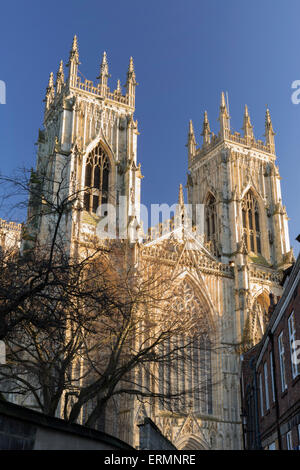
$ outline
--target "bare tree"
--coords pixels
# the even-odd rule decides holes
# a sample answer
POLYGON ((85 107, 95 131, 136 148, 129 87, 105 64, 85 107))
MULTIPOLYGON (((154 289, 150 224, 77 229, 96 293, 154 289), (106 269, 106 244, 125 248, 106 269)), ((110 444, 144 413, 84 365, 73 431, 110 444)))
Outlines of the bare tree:
POLYGON ((31 302, 40 302, 41 298, 48 295, 49 290, 62 287, 66 291, 72 290, 74 279, 89 262, 90 258, 96 255, 98 251, 106 250, 103 246, 95 246, 94 251, 90 250, 89 256, 83 259, 75 256, 71 256, 69 240, 65 232, 66 219, 72 212, 82 210, 80 203, 81 191, 74 189, 70 190, 64 165, 58 177, 54 178, 41 170, 37 172, 24 170, 18 175, 11 177, 0 176, 0 184, 3 203, 8 206, 11 199, 10 207, 12 211, 17 208, 23 210, 28 205, 27 221, 23 226, 21 245, 21 250, 11 247, 3 247, 0 251, 0 340, 3 339, 21 323, 28 322, 43 328, 53 325, 53 318, 46 313, 42 315, 39 309, 35 310, 31 308, 31 302), (38 235, 43 220, 48 220, 48 231, 41 239, 38 235))
POLYGON ((144 262, 137 254, 138 246, 131 246, 127 241, 107 242, 91 239, 84 252, 81 247, 72 252, 64 230, 67 216, 81 209, 81 191, 70 190, 63 166, 57 179, 50 175, 32 172, 29 179, 1 178, 0 182, 14 186, 17 192, 29 194, 28 221, 24 228, 21 253, 2 250, 0 257, 0 338, 5 338, 7 345, 7 365, 0 370, 0 392, 23 397, 25 402, 52 416, 58 414, 70 422, 80 421, 89 426, 95 426, 108 402, 115 397, 132 396, 145 400, 158 400, 170 409, 176 409, 196 394, 198 401, 206 401, 212 378, 210 372, 205 370, 205 355, 213 351, 213 344, 207 341, 209 327, 206 317, 199 311, 192 314, 183 308, 179 280, 158 258, 154 263, 144 262), (36 237, 42 221, 46 219, 50 220, 48 232, 43 239, 36 237), (196 355, 204 364, 197 364, 198 375, 193 371, 196 355))
POLYGON ((182 311, 180 292, 176 290, 176 279, 159 263, 152 266, 134 263, 134 250, 126 242, 113 244, 109 250, 97 251, 97 256, 89 257, 89 263, 82 266, 77 262, 67 282, 48 284, 47 291, 31 299, 27 306, 43 319, 48 314, 53 320, 53 325, 48 324, 46 328, 41 328, 39 322, 21 322, 7 335, 8 353, 8 364, 0 370, 0 391, 32 399, 30 403, 49 415, 59 414, 71 423, 81 419, 88 426, 95 426, 107 404, 113 397, 127 395, 135 396, 144 399, 156 399, 172 408, 187 397, 197 393, 200 400, 207 399, 200 375, 197 385, 184 386, 172 384, 172 370, 181 371, 181 375, 191 369, 196 350, 207 350, 209 345, 199 340, 199 336, 206 334, 208 326, 204 318, 182 311), (169 376, 161 377, 162 366, 169 376), (72 278, 72 290, 67 289, 72 278))

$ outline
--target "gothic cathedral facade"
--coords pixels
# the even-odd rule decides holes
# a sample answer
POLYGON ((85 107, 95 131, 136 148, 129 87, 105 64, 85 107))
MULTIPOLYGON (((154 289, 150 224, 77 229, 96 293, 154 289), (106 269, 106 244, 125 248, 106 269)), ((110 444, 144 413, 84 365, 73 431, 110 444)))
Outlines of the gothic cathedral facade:
MULTIPOLYGON (((247 107, 244 114, 243 135, 231 131, 228 111, 223 92, 221 98, 219 119, 221 128, 215 136, 211 131, 206 111, 203 124, 203 145, 198 147, 191 121, 188 136, 188 172, 187 187, 188 199, 194 218, 197 205, 204 205, 204 235, 198 235, 193 229, 193 225, 174 237, 175 228, 170 225, 168 232, 143 235, 140 217, 141 167, 137 159, 138 125, 134 118, 136 77, 132 58, 130 59, 124 95, 119 80, 113 92, 108 86, 108 62, 104 52, 97 84, 80 78, 78 44, 75 35, 68 64, 68 75, 65 79, 63 62, 59 67, 55 83, 51 72, 45 100, 44 129, 39 131, 37 170, 43 169, 49 176, 49 181, 57 181, 63 171, 67 182, 64 191, 80 194, 78 202, 83 209, 65 218, 65 229, 71 251, 95 232, 97 212, 103 203, 111 202, 116 208, 115 217, 120 218, 118 210, 120 199, 125 200, 127 237, 137 246, 137 259, 150 260, 158 258, 172 269, 180 270, 182 305, 186 312, 203 312, 209 317, 210 333, 218 345, 218 353, 205 359, 209 362, 210 374, 217 378, 212 386, 207 385, 206 400, 200 402, 196 396, 175 412, 156 404, 149 406, 133 400, 130 407, 118 410, 114 419, 107 423, 105 430, 138 447, 138 425, 143 416, 149 416, 178 449, 241 449, 241 437, 239 375, 240 355, 244 346, 256 344, 264 333, 271 296, 280 296, 282 272, 291 263, 293 256, 290 250, 286 210, 282 202, 279 171, 276 165, 274 134, 269 109, 266 113, 264 142, 255 139, 247 107)), ((45 216, 33 225, 37 237, 46 237, 50 225, 45 216)), ((195 384, 199 378, 199 359, 195 358, 189 378, 195 384)), ((181 188, 179 204, 183 206, 183 196, 181 188)))

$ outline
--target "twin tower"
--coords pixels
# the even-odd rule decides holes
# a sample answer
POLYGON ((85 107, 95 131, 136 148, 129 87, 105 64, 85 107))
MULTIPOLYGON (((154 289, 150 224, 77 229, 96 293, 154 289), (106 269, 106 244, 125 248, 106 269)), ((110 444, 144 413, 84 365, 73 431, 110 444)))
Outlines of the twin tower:
MULTIPOLYGON (((67 64, 68 74, 66 79, 62 60, 60 63, 55 82, 51 72, 45 99, 44 130, 39 130, 37 171, 47 175, 48 183, 44 191, 55 194, 54 181, 64 180, 63 192, 78 194, 78 205, 84 209, 66 221, 66 228, 70 241, 92 235, 97 223, 97 211, 101 204, 108 203, 115 205, 117 219, 120 196, 126 201, 126 214, 128 237, 135 230, 140 230, 140 212, 141 166, 137 164, 137 147, 138 125, 134 117, 136 80, 133 59, 130 58, 124 94, 119 79, 113 92, 108 85, 109 72, 106 53, 104 53, 96 83, 80 77, 78 43, 75 35, 67 64)), ((265 265, 276 269, 291 260, 286 211, 282 203, 279 171, 276 165, 274 133, 269 110, 266 111, 265 132, 265 141, 255 140, 247 106, 244 113, 243 134, 231 132, 229 115, 224 96, 222 92, 219 115, 220 131, 216 135, 211 132, 208 117, 205 111, 202 134, 204 144, 198 148, 191 120, 188 135, 188 201, 194 208, 198 204, 205 204, 205 241, 214 255, 223 262, 228 262, 240 254, 252 254, 259 258, 265 265)), ((45 231, 49 230, 47 217, 35 219, 35 236, 45 237, 45 231)), ((34 201, 29 212, 32 217, 41 201, 34 201)))
MULTIPOLYGON (((209 416, 200 414, 198 406, 188 418, 185 411, 179 416, 168 415, 166 410, 157 409, 151 416, 164 432, 174 434, 173 441, 181 445, 180 436, 190 435, 192 423, 200 442, 212 442, 204 448, 240 448, 238 357, 235 347, 242 344, 250 345, 258 342, 264 333, 270 296, 280 296, 282 292, 281 280, 283 271, 294 259, 289 243, 287 212, 282 201, 279 170, 276 164, 274 133, 269 110, 266 111, 265 141, 255 140, 247 106, 244 113, 243 134, 231 131, 229 113, 222 92, 219 115, 220 129, 216 136, 211 132, 207 114, 203 115, 203 146, 198 148, 191 121, 188 136, 188 175, 187 182, 188 202, 193 208, 193 219, 197 204, 204 205, 204 237, 191 244, 195 251, 184 254, 185 243, 179 251, 172 237, 166 247, 166 262, 168 267, 177 252, 179 259, 174 261, 176 269, 182 269, 182 278, 188 275, 195 280, 189 285, 186 305, 192 296, 199 298, 205 294, 212 313, 221 352, 225 344, 234 347, 230 353, 220 353, 214 366, 218 379, 218 384, 212 393, 213 406, 209 416)), ((136 81, 133 61, 130 57, 124 93, 119 81, 112 92, 108 85, 109 73, 107 59, 104 53, 96 83, 86 79, 82 81, 79 70, 79 54, 77 40, 75 35, 69 57, 67 78, 61 61, 55 81, 51 72, 45 100, 44 129, 39 130, 37 168, 32 177, 32 184, 36 184, 34 174, 43 175, 43 182, 39 196, 32 197, 29 206, 30 239, 45 241, 51 233, 51 215, 43 212, 43 200, 72 199, 71 209, 63 215, 63 238, 69 242, 70 253, 94 239, 99 221, 104 215, 101 210, 108 202, 114 206, 116 220, 121 217, 120 202, 125 200, 126 230, 129 239, 135 240, 134 232, 142 232, 140 218, 141 165, 137 163, 137 149, 138 125, 134 118, 136 81)), ((149 241, 140 234, 140 257, 148 250, 151 256, 163 257, 163 240, 149 241)), ((130 411, 131 424, 136 418, 134 411, 130 411)), ((134 442, 134 430, 127 442, 134 442)), ((195 238, 192 230, 186 237, 195 238)), ((182 191, 179 202, 183 203, 182 191)))

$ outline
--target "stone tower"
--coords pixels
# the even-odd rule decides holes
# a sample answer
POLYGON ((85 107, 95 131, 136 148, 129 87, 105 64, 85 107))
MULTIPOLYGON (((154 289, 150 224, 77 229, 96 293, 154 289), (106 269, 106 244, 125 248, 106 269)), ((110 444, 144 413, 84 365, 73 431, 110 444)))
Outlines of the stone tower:
MULTIPOLYGON (((202 370, 205 363, 205 379, 211 378, 212 387, 207 386, 205 397, 194 394, 187 405, 172 411, 155 406, 151 408, 137 406, 134 424, 143 416, 149 416, 178 449, 240 449, 242 445, 241 433, 239 376, 240 354, 261 339, 267 323, 270 300, 282 294, 281 282, 283 270, 291 264, 293 257, 289 242, 286 210, 282 203, 279 171, 276 165, 274 133, 269 110, 266 110, 265 133, 265 142, 255 140, 247 105, 245 109, 243 125, 244 136, 230 130, 230 119, 223 92, 222 92, 219 117, 220 129, 217 136, 211 132, 207 112, 205 112, 202 132, 203 142, 202 147, 198 147, 193 125, 190 120, 188 136, 188 202, 192 207, 193 227, 185 227, 181 238, 173 236, 179 231, 170 224, 169 237, 163 229, 159 230, 156 239, 146 241, 142 246, 141 255, 144 259, 158 259, 181 276, 180 290, 184 312, 204 312, 204 318, 209 321, 209 338, 216 346, 211 355, 204 358, 195 357, 190 368, 173 370, 171 382, 195 386, 200 379, 197 371, 202 370), (198 230, 198 205, 204 206, 203 232, 198 230)), ((178 201, 183 204, 182 190, 178 201)), ((167 371, 162 370, 162 376, 166 376, 167 371)), ((137 446, 137 437, 132 442, 137 446)))
MULTIPOLYGON (((66 79, 62 60, 60 63, 55 82, 51 72, 45 98, 44 129, 39 131, 38 143, 37 174, 44 176, 41 189, 42 199, 37 201, 31 200, 29 206, 30 238, 45 240, 51 228, 50 216, 34 217, 42 213, 40 209, 46 192, 48 198, 55 197, 58 187, 62 196, 71 198, 74 194, 76 201, 73 207, 84 209, 72 213, 70 217, 66 216, 62 228, 64 238, 73 246, 72 241, 93 235, 100 219, 111 216, 107 213, 106 204, 114 205, 112 225, 116 227, 116 236, 128 237, 139 226, 140 214, 140 184, 142 176, 140 168, 137 164, 137 138, 138 134, 137 123, 134 119, 136 82, 134 66, 132 57, 130 58, 124 94, 119 79, 113 92, 108 85, 109 71, 106 53, 104 52, 96 83, 87 79, 81 80, 79 69, 79 55, 77 39, 75 35, 67 64, 68 72, 66 79), (126 219, 122 234, 119 233, 118 209, 120 198, 125 208, 126 219)), ((31 177, 34 185, 35 171, 31 177)))
POLYGON ((190 122, 188 138, 188 202, 194 206, 199 203, 204 205, 205 242, 215 257, 223 263, 234 266, 235 276, 237 339, 246 335, 245 327, 251 328, 247 330, 252 342, 263 334, 253 330, 256 328, 260 329, 260 321, 250 321, 249 309, 256 294, 262 293, 261 301, 265 310, 268 302, 263 293, 269 292, 270 287, 282 269, 289 265, 293 257, 289 241, 287 213, 282 201, 279 170, 276 161, 274 133, 269 109, 266 110, 265 125, 265 142, 255 139, 247 105, 245 106, 243 124, 243 135, 230 129, 230 119, 224 95, 222 91, 219 116, 220 128, 218 135, 211 133, 207 113, 205 111, 202 131, 203 141, 202 147, 197 146, 192 123, 190 122))

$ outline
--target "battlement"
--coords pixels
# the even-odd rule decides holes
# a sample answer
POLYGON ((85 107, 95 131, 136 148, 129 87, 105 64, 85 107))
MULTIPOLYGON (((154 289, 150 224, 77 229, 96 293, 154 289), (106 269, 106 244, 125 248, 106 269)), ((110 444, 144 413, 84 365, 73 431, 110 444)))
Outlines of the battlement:
POLYGON ((272 124, 269 109, 266 110, 265 123, 265 142, 259 139, 255 139, 247 105, 245 105, 245 109, 243 123, 243 135, 239 132, 232 132, 230 129, 230 118, 225 101, 224 93, 222 93, 221 98, 220 113, 219 115, 220 129, 217 135, 210 131, 210 125, 208 119, 207 112, 204 113, 203 129, 201 135, 203 138, 203 142, 202 146, 199 146, 196 141, 193 125, 191 120, 189 125, 188 142, 187 146, 188 148, 189 164, 193 164, 194 160, 202 157, 208 153, 222 142, 226 141, 234 143, 266 153, 275 157, 275 143, 274 139, 275 133, 272 124))
POLYGON ((22 228, 22 224, 20 224, 13 222, 9 222, 3 219, 0 219, 0 229, 4 229, 5 231, 12 232, 17 232, 21 233, 22 228))
MULTIPOLYGON (((262 140, 255 140, 255 138, 250 139, 250 141, 247 137, 243 137, 239 132, 230 133, 232 132, 225 132, 225 140, 258 150, 267 153, 272 153, 270 146, 265 144, 262 140)), ((210 143, 206 145, 204 144, 200 147, 196 148, 195 157, 201 157, 209 152, 213 149, 221 142, 224 140, 222 136, 218 135, 213 135, 210 143)))
POLYGON ((127 94, 123 95, 118 88, 111 92, 109 86, 105 90, 101 89, 100 84, 94 85, 94 82, 86 79, 82 82, 80 77, 77 77, 76 84, 72 87, 78 89, 110 100, 115 101, 119 103, 124 104, 129 106, 129 97, 127 94))
POLYGON ((81 73, 78 67, 80 66, 77 38, 75 35, 73 41, 67 66, 69 69, 68 77, 65 81, 65 77, 63 61, 61 59, 56 78, 56 82, 54 85, 54 76, 52 71, 50 74, 45 100, 45 113, 47 114, 61 97, 63 95, 69 93, 70 90, 77 90, 126 106, 134 110, 135 106, 135 88, 137 85, 135 78, 135 71, 132 57, 130 57, 126 83, 125 82, 126 93, 123 95, 120 80, 117 81, 117 88, 112 92, 108 86, 108 79, 110 76, 108 72, 108 65, 106 52, 103 53, 102 61, 100 67, 99 80, 98 84, 94 84, 94 82, 85 78, 83 82, 79 75, 81 73))

